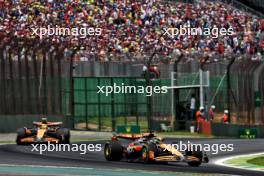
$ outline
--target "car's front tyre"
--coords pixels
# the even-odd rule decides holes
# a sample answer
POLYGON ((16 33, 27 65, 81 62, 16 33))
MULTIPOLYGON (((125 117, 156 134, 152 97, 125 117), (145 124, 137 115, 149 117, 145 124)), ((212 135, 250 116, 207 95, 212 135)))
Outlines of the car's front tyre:
POLYGON ((115 141, 111 141, 111 142, 106 143, 104 149, 104 155, 106 160, 111 161, 120 161, 123 157, 123 148, 121 144, 119 142, 115 141))
POLYGON ((155 144, 149 144, 144 146, 143 145, 141 152, 142 150, 142 156, 141 156, 144 163, 150 163, 154 162, 154 157, 157 150, 157 148, 155 144), (154 154, 152 155, 154 156, 150 156, 150 153, 154 154))
POLYGON ((197 167, 201 165, 203 158, 203 152, 200 150, 196 150, 198 151, 186 151, 186 155, 187 159, 189 157, 193 157, 197 159, 195 160, 191 160, 187 161, 188 165, 192 167, 197 167))

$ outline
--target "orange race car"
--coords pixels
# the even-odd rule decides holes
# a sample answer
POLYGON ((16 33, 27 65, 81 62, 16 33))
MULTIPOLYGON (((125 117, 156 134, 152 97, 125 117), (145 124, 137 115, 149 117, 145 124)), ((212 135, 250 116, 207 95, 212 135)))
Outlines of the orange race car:
POLYGON ((27 144, 32 143, 43 143, 47 142, 58 143, 70 143, 70 130, 66 128, 62 128, 62 122, 47 122, 47 118, 42 118, 41 122, 33 122, 34 127, 33 128, 29 128, 23 127, 25 128, 19 128, 17 131, 17 137, 16 141, 17 145, 27 144))
POLYGON ((209 161, 207 154, 200 150, 200 149, 192 151, 187 151, 182 152, 173 147, 169 144, 166 144, 162 138, 157 137, 152 133, 144 133, 142 134, 120 134, 113 136, 111 141, 107 142, 105 145, 104 151, 105 159, 109 161, 118 161, 124 159, 130 162, 141 162, 145 163, 160 162, 186 162, 190 166, 200 166, 201 162, 208 163, 209 161), (131 140, 127 143, 118 139, 124 139, 131 140))

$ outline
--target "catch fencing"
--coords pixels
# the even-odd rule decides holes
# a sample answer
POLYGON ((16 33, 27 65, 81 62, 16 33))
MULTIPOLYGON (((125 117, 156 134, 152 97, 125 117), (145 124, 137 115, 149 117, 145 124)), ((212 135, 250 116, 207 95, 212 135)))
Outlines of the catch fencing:
POLYGON ((62 59, 63 53, 57 50, 53 50, 43 49, 42 46, 36 47, 29 46, 28 48, 15 48, 10 46, 6 46, 0 49, 0 77, 1 81, 0 88, 0 114, 17 115, 30 114, 57 115, 66 114, 68 103, 67 101, 69 88, 69 63, 65 60, 62 59))
MULTIPOLYGON (((93 130, 114 131, 118 125, 140 125, 142 130, 148 130, 148 121, 147 117, 149 100, 148 99, 147 94, 154 92, 152 91, 144 89, 143 93, 132 92, 139 87, 147 87, 146 80, 141 77, 74 77, 74 117, 75 128, 93 130), (120 87, 117 89, 131 91, 131 93, 115 93, 113 92, 109 94, 99 93, 99 90, 97 86, 104 87, 102 86, 120 87)), ((162 95, 153 94, 151 102, 152 107, 152 117, 169 117, 171 112, 169 98, 170 94, 162 95)), ((151 80, 151 86, 169 86, 170 80, 159 80, 151 80)))
MULTIPOLYGON (((72 117, 76 128, 81 128, 93 130, 113 130, 117 124, 143 124, 144 128, 148 128, 150 122, 146 122, 146 116, 150 116, 153 121, 170 121, 174 113, 172 109, 171 100, 173 98, 170 91, 166 94, 157 94, 148 99, 144 96, 134 95, 115 95, 114 102, 109 98, 101 97, 96 94, 94 90, 88 90, 97 85, 113 79, 113 82, 122 82, 135 85, 139 80, 144 85, 142 74, 143 63, 136 62, 115 62, 77 61, 66 55, 63 48, 45 47, 38 45, 27 45, 27 47, 12 47, 7 45, 0 47, 0 77, 1 81, 0 88, 0 115, 38 115, 42 114, 47 115, 59 115, 72 117), (148 115, 148 107, 151 110, 148 115), (117 122, 112 121, 114 117, 117 122), (84 98, 87 93, 87 100, 84 98)), ((232 123, 262 124, 264 121, 264 105, 263 101, 264 93, 264 65, 262 60, 255 61, 251 59, 251 56, 237 57, 231 65, 229 81, 227 74, 230 58, 223 56, 216 56, 214 60, 219 60, 216 62, 210 62, 205 64, 203 69, 210 71, 210 87, 206 90, 205 103, 209 106, 212 104, 216 105, 216 112, 221 114, 226 109, 230 109, 232 117, 232 123)), ((157 84, 161 86, 170 85, 170 76, 177 66, 177 73, 198 73, 201 64, 199 55, 191 55, 183 58, 181 62, 177 63, 172 62, 158 65, 161 72, 161 78, 153 81, 153 85, 157 84)), ((187 111, 191 93, 196 90, 182 90, 179 99, 180 103, 187 111)))

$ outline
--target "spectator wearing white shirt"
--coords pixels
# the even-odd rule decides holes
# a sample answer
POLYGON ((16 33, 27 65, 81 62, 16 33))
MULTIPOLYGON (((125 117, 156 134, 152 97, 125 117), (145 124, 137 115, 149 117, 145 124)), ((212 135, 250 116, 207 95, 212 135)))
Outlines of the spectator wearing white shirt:
POLYGON ((195 119, 196 107, 196 101, 195 96, 193 93, 191 96, 190 105, 191 115, 191 119, 195 119))

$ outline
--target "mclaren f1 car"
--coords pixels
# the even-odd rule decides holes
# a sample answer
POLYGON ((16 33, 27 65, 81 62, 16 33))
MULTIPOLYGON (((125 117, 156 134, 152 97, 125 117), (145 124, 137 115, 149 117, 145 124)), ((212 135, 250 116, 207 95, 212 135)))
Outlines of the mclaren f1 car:
POLYGON ((29 128, 25 127, 24 128, 20 128, 17 130, 17 134, 16 143, 19 145, 33 143, 45 143, 49 142, 54 143, 70 143, 70 133, 69 129, 65 128, 62 128, 62 122, 48 122, 46 118, 41 118, 43 119, 39 122, 33 122, 33 128, 29 128))
POLYGON ((186 162, 190 166, 200 166, 202 162, 207 163, 209 162, 208 156, 203 152, 199 149, 196 151, 189 151, 179 152, 176 148, 171 146, 170 144, 166 144, 162 138, 157 137, 152 133, 147 133, 143 134, 120 134, 112 136, 112 140, 106 143, 104 149, 104 155, 107 161, 119 161, 123 159, 129 162, 136 162, 151 163, 160 162, 164 163, 173 162, 186 162), (131 142, 125 142, 121 139, 127 139, 131 142))

